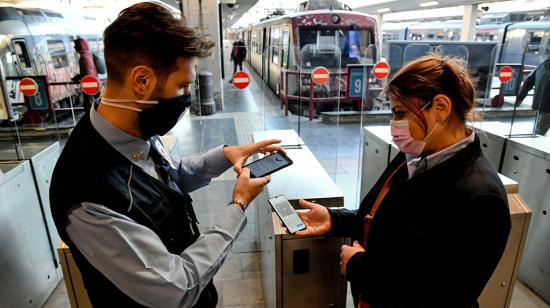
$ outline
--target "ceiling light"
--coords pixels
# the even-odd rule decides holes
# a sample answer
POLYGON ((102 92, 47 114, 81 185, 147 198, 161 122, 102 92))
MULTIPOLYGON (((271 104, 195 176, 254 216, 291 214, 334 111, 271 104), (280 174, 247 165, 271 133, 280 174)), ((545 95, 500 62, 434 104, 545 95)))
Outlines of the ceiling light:
POLYGON ((381 8, 383 9, 378 9, 377 12, 380 13, 384 13, 389 12, 392 10, 389 8, 381 8))
POLYGON ((437 1, 428 1, 430 2, 425 2, 418 4, 422 7, 426 7, 438 5, 440 3, 437 1))

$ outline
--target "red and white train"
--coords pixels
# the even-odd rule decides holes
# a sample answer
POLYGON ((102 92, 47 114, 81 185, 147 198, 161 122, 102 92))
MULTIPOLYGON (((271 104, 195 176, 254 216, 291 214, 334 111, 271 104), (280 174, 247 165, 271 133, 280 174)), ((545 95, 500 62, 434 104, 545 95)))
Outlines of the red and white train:
POLYGON ((351 109, 366 108, 361 105, 361 99, 352 98, 346 92, 348 64, 371 64, 376 62, 378 36, 376 20, 367 14, 352 11, 335 1, 310 1, 301 5, 301 11, 294 13, 269 19, 242 29, 240 35, 248 49, 247 60, 253 68, 273 91, 278 94, 285 109, 297 114, 307 114, 311 117, 322 111, 346 107, 351 109), (329 70, 329 82, 321 86, 311 82, 311 70, 322 65, 329 70))

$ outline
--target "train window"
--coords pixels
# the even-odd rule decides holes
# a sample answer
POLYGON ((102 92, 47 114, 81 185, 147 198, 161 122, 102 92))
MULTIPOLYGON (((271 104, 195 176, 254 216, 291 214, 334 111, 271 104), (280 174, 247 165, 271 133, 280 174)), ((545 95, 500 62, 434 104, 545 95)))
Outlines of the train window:
POLYGON ((272 48, 271 59, 272 63, 279 65, 280 49, 280 44, 281 46, 280 37, 280 28, 278 27, 274 27, 272 28, 271 37, 271 50, 272 48))
POLYGON ((288 28, 284 28, 282 40, 282 67, 286 68, 288 67, 289 51, 289 30, 288 28))
POLYGON ((18 58, 20 66, 23 68, 28 68, 32 67, 31 61, 24 40, 15 40, 13 41, 12 41, 14 46, 15 52, 18 58))
POLYGON ((539 54, 539 49, 541 45, 542 40, 544 36, 544 31, 529 31, 528 34, 528 40, 526 49, 526 53, 537 54, 539 54))
POLYGON ((323 65, 327 67, 337 67, 338 65, 345 66, 349 64, 355 64, 373 62, 367 54, 367 49, 373 42, 372 34, 370 30, 350 30, 344 29, 328 30, 320 30, 314 31, 313 30, 300 30, 300 48, 302 53, 304 65, 309 63, 311 67, 319 65, 323 65))
POLYGON ((69 66, 69 63, 64 43, 62 40, 49 40, 47 41, 48 51, 49 52, 51 59, 52 63, 55 69, 69 66))

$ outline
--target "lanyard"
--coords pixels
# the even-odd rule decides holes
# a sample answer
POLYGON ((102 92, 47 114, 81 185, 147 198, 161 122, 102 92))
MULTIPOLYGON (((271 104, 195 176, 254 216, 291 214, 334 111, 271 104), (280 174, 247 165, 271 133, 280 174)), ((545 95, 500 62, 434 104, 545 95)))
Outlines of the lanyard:
POLYGON ((364 218, 364 233, 363 246, 366 250, 367 244, 368 233, 370 228, 370 224, 376 213, 381 203, 387 194, 394 180, 394 177, 405 163, 404 162, 398 166, 388 178, 382 187, 375 201, 371 210, 364 218))
MULTIPOLYGON (((382 187, 369 213, 365 215, 364 220, 364 233, 363 246, 366 250, 367 246, 367 240, 371 222, 385 196, 386 196, 394 180, 394 177, 405 163, 404 162, 398 166, 388 178, 382 187)), ((364 301, 360 299, 357 308, 370 308, 370 305, 364 301)))

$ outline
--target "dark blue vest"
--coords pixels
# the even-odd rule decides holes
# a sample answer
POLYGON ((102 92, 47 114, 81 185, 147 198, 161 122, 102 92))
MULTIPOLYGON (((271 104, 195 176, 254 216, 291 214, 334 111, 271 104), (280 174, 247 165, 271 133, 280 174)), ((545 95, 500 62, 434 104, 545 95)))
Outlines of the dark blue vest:
MULTIPOLYGON (((199 234, 190 196, 186 193, 179 193, 149 175, 137 166, 132 166, 132 176, 130 184, 133 201, 130 211, 130 195, 128 190, 131 162, 111 146, 92 126, 88 114, 76 126, 67 142, 55 167, 50 188, 51 211, 60 237, 68 245, 81 272, 91 302, 94 307, 140 307, 142 306, 126 295, 89 263, 67 236, 66 229, 69 210, 83 202, 89 202, 103 205, 134 220, 138 223, 147 227, 157 234, 170 253, 180 254, 198 238, 199 234)), ((203 291, 195 307, 215 307, 217 302, 217 294, 212 280, 203 291)))

